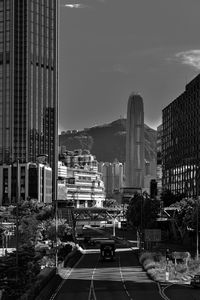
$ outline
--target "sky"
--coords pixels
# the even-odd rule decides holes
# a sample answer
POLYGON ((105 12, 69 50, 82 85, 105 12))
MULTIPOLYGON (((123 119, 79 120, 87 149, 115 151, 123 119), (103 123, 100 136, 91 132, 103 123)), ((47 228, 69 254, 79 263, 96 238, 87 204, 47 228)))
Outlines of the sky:
POLYGON ((185 85, 193 79, 200 71, 200 39, 199 35, 200 21, 199 13, 200 9, 200 0, 194 0, 67 0, 60 0, 59 57, 59 132, 74 129, 80 130, 94 126, 109 123, 122 117, 126 117, 128 98, 132 92, 138 93, 142 96, 144 103, 144 113, 145 123, 155 129, 162 121, 162 109, 184 91, 185 85))

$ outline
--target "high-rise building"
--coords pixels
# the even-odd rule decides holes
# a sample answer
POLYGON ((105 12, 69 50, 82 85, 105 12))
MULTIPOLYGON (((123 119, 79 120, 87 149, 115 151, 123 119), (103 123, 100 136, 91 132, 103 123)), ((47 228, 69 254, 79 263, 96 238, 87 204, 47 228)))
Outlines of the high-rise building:
POLYGON ((200 192, 200 184, 199 180, 200 176, 200 162, 199 164, 200 156, 200 119, 200 73, 194 79, 187 84, 183 93, 179 95, 176 99, 163 109, 162 114, 162 122, 163 126, 162 139, 162 144, 163 186, 163 190, 169 190, 175 194, 182 194, 183 196, 194 197, 198 196, 200 192))
POLYGON ((4 0, 0 2, 0 164, 10 164, 17 160, 22 164, 31 162, 35 163, 39 154, 46 154, 48 162, 53 169, 57 167, 56 159, 57 145, 57 76, 58 72, 57 55, 57 22, 58 0, 4 0))
POLYGON ((122 163, 117 160, 116 159, 113 163, 105 162, 99 163, 99 170, 102 174, 105 187, 105 191, 107 199, 108 198, 115 198, 115 194, 120 192, 120 190, 124 185, 124 167, 123 163, 122 163))
POLYGON ((144 186, 144 117, 143 100, 141 96, 136 94, 131 94, 128 101, 127 116, 127 122, 126 145, 126 187, 143 188, 144 186))
POLYGON ((157 127, 157 144, 156 142, 157 150, 157 160, 156 177, 158 193, 158 195, 159 197, 162 191, 162 133, 163 129, 162 124, 157 127))

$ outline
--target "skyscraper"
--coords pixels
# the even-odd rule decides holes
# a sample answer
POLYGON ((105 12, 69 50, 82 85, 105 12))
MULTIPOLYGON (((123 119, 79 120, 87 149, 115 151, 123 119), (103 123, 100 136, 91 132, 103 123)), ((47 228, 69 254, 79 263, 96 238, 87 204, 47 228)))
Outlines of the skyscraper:
POLYGON ((162 187, 163 191, 169 190, 176 195, 182 195, 182 197, 191 197, 195 198, 200 196, 200 183, 199 179, 200 173, 200 115, 200 104, 199 100, 200 90, 200 74, 199 74, 189 82, 185 87, 184 91, 175 99, 164 108, 162 112, 162 187))
POLYGON ((20 163, 36 162, 37 156, 42 153, 47 155, 48 162, 54 170, 56 166, 57 138, 57 66, 57 17, 58 5, 57 0, 2 0, 0 3, 0 164, 9 164, 18 159, 20 163))
POLYGON ((141 96, 136 94, 131 94, 128 101, 127 114, 127 122, 126 145, 126 164, 125 168, 126 178, 126 187, 143 188, 144 186, 144 117, 143 100, 141 96))

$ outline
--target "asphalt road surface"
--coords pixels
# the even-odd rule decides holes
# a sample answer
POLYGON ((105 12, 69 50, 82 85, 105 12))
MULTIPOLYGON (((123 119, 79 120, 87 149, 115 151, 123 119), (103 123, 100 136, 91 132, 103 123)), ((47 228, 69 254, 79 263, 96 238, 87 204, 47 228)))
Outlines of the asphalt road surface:
MULTIPOLYGON (((100 259, 100 251, 98 247, 95 249, 88 245, 90 249, 85 250, 85 253, 73 269, 63 269, 59 271, 63 279, 60 286, 50 300, 134 300, 200 300, 200 291, 187 286, 176 285, 168 283, 157 283, 153 281, 146 275, 138 261, 137 255, 130 247, 120 244, 116 246, 116 257, 115 261, 108 261, 102 262, 100 259)), ((136 239, 132 232, 122 232, 118 229, 117 233, 118 237, 121 233, 125 239, 129 240, 136 239)), ((105 236, 105 232, 102 230, 89 230, 88 235, 101 237, 105 236)))
POLYGON ((101 262, 100 257, 99 249, 88 249, 85 254, 72 270, 66 269, 61 270, 61 275, 64 279, 58 289, 50 300, 113 300, 144 300, 200 300, 200 290, 193 289, 189 286, 185 286, 166 284, 162 284, 156 283, 149 279, 139 264, 137 257, 133 250, 129 248, 118 248, 116 251, 116 257, 115 261, 109 261, 101 262))

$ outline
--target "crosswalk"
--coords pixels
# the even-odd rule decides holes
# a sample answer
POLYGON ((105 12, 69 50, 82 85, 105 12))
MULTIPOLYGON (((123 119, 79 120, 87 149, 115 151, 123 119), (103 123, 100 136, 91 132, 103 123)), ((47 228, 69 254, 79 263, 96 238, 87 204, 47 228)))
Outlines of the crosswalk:
MULTIPOLYGON (((94 281, 121 281, 121 275, 122 272, 124 281, 132 281, 140 283, 143 283, 152 282, 140 266, 126 267, 121 267, 121 272, 118 266, 114 267, 104 267, 96 268, 93 278, 94 281)), ((91 280, 94 268, 77 268, 73 269, 67 268, 63 268, 59 270, 59 274, 63 279, 78 280, 91 280)))

